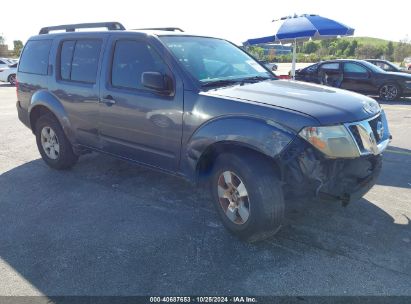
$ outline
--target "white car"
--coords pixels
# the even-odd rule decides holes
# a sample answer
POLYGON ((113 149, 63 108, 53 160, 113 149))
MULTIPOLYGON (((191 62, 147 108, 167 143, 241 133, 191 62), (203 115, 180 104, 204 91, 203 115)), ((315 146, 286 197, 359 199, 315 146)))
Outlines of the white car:
POLYGON ((6 68, 10 65, 14 63, 10 62, 7 58, 0 58, 0 68, 6 68))
POLYGON ((12 85, 15 85, 16 83, 16 77, 17 67, 17 63, 4 67, 0 67, 0 81, 4 82, 8 82, 12 85))

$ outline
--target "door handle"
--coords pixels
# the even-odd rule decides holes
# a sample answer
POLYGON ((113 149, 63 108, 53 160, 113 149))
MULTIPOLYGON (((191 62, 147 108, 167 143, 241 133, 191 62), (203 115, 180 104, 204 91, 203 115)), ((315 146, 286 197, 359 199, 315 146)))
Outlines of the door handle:
POLYGON ((111 95, 109 95, 103 98, 100 98, 100 102, 103 103, 108 104, 106 105, 110 106, 116 103, 116 102, 111 95))

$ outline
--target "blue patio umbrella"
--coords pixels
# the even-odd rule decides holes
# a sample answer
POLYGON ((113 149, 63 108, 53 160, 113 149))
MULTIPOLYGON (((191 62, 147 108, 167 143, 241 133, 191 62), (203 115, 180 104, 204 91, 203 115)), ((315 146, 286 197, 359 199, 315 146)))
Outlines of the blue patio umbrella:
POLYGON ((273 43, 277 42, 286 43, 293 43, 292 77, 295 77, 296 45, 297 41, 304 41, 312 39, 320 39, 335 38, 341 36, 346 36, 353 35, 354 29, 336 21, 318 15, 310 14, 306 14, 298 16, 296 15, 280 18, 282 19, 274 20, 277 28, 275 36, 269 36, 246 40, 243 45, 250 45, 264 43, 273 43))

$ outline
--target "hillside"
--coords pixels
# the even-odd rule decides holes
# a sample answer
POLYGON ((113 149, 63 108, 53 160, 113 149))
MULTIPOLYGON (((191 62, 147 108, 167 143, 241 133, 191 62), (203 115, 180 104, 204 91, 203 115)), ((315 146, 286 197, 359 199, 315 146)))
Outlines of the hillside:
MULTIPOLYGON (((339 39, 350 41, 349 42, 353 41, 351 40, 356 40, 359 44, 363 45, 365 44, 372 45, 376 47, 385 46, 388 44, 389 40, 379 39, 381 38, 365 37, 357 37, 354 36, 350 37, 345 37, 339 39)), ((394 47, 397 46, 398 42, 392 41, 394 47)))

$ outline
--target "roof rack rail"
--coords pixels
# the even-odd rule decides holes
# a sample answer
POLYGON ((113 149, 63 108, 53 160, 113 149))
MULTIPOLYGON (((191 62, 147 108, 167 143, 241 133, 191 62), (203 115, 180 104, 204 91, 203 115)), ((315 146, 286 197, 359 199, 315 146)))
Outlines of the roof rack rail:
POLYGON ((161 27, 157 28, 137 28, 132 30, 153 30, 170 31, 177 31, 184 32, 181 28, 175 27, 161 27))
POLYGON ((67 32, 73 32, 77 29, 90 28, 106 28, 109 30, 125 30, 125 28, 121 23, 117 22, 101 22, 97 23, 86 23, 74 24, 62 25, 45 27, 41 28, 39 34, 47 34, 51 31, 64 30, 67 32))

